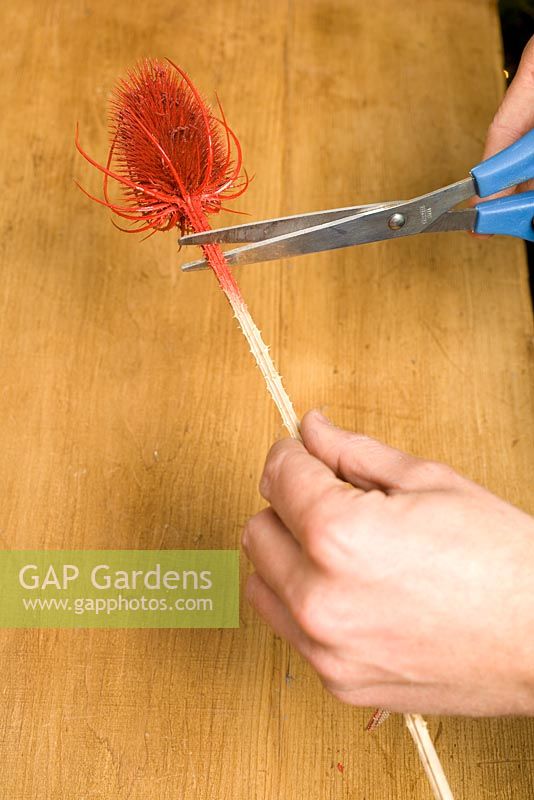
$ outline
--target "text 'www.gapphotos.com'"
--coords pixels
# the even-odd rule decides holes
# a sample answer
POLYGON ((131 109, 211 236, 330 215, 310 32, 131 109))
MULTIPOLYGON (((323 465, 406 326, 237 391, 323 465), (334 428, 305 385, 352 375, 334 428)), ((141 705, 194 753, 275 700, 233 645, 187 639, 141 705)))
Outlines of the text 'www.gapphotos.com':
POLYGON ((127 598, 119 594, 117 597, 103 598, 96 598, 82 597, 69 599, 65 598, 22 598, 24 609, 28 611, 58 611, 69 612, 80 615, 87 613, 99 615, 104 614, 108 615, 119 612, 213 612, 213 600, 209 598, 178 597, 171 599, 140 596, 142 597, 127 598))

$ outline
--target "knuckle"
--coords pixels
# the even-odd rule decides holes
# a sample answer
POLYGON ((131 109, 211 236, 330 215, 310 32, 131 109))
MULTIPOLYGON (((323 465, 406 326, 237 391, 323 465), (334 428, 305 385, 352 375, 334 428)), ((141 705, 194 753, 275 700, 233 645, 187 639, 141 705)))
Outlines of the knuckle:
POLYGON ((456 481, 458 475, 451 467, 444 463, 437 461, 418 458, 411 458, 404 465, 402 469, 402 477, 399 481, 399 488, 411 488, 426 487, 430 488, 448 485, 456 481))
POLYGON ((345 663, 336 658, 328 657, 319 664, 317 671, 324 687, 333 694, 337 691, 346 692, 348 684, 353 688, 358 688, 358 681, 347 667, 345 663))
POLYGON ((324 687, 333 694, 337 692, 347 695, 363 691, 375 683, 376 679, 369 675, 369 671, 366 667, 364 662, 359 658, 347 658, 342 654, 319 646, 311 654, 310 663, 318 674, 324 687))
POLYGON ((429 460, 423 462, 420 468, 423 475, 426 481, 431 484, 438 484, 449 483, 455 481, 457 474, 453 468, 446 464, 438 461, 429 460))
POLYGON ((256 534, 261 525, 263 517, 262 518, 263 511, 261 511, 256 514, 247 520, 244 526, 242 538, 243 543, 249 544, 256 534))
POLYGON ((347 563, 347 559, 361 557, 362 542, 367 542, 369 534, 387 521, 389 512, 386 506, 386 495, 381 490, 373 489, 358 497, 357 502, 345 504, 346 497, 342 497, 340 503, 340 492, 344 493, 350 489, 334 487, 329 498, 325 497, 321 503, 311 505, 305 514, 303 532, 306 552, 312 562, 326 574, 333 570, 336 574, 347 563))
POLYGON ((263 529, 270 520, 271 514, 272 516, 272 511, 270 507, 265 507, 267 508, 262 509, 254 515, 247 520, 246 526, 250 533, 254 534, 263 529))
POLYGON ((242 545, 247 553, 254 549, 255 545, 268 529, 271 524, 274 513, 270 507, 266 507, 248 519, 244 526, 241 539, 242 545))
POLYGON ((325 690, 335 698, 344 704, 361 707, 366 706, 377 706, 379 703, 370 699, 368 694, 363 689, 362 691, 357 683, 353 686, 347 687, 343 686, 339 686, 327 681, 322 681, 325 690))
POLYGON ((370 693, 378 683, 378 677, 370 671, 361 657, 357 659, 348 659, 322 649, 316 660, 316 667, 312 664, 318 673, 324 687, 331 693, 339 699, 356 703, 356 698, 370 693))
POLYGON ((312 640, 321 641, 324 633, 329 627, 329 621, 325 612, 325 607, 323 599, 315 589, 311 589, 301 594, 294 605, 293 612, 296 621, 305 634, 307 634, 312 640))
POLYGON ((278 477, 286 465, 287 461, 291 456, 294 451, 296 445, 300 447, 299 443, 289 439, 283 439, 273 444, 268 453, 260 481, 259 488, 262 495, 267 499, 272 484, 278 477))
POLYGON ((257 523, 256 519, 256 515, 249 518, 246 522, 243 528, 242 540, 249 542, 254 534, 255 527, 257 523))
POLYGON ((358 512, 357 525, 348 526, 342 543, 344 556, 353 558, 358 555, 359 563, 367 562, 372 544, 379 531, 386 531, 390 529, 391 516, 386 493, 377 489, 366 492, 358 501, 358 512))
POLYGON ((360 509, 362 518, 362 526, 367 515, 375 515, 383 509, 386 498, 385 493, 379 489, 369 489, 358 501, 358 505, 360 509))
POLYGON ((521 134, 521 130, 510 121, 502 107, 501 107, 495 115, 488 129, 488 138, 496 141, 501 142, 501 148, 506 146, 512 143, 519 138, 521 134))
POLYGON ((302 529, 306 544, 306 550, 309 556, 314 562, 324 565, 330 562, 339 548, 339 544, 343 537, 343 521, 330 496, 327 492, 322 498, 311 503, 304 513, 302 520, 302 529))

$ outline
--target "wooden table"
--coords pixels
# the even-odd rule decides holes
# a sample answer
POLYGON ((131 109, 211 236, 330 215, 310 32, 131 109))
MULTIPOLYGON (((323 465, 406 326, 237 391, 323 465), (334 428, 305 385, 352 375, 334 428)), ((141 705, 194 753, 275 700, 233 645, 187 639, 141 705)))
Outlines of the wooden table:
MULTIPOLYGON (((113 229, 107 212, 86 200, 73 183, 74 176, 96 190, 98 179, 73 149, 76 119, 86 148, 101 160, 106 150, 106 98, 117 77, 143 55, 169 56, 185 67, 211 99, 218 90, 256 179, 238 207, 259 217, 415 195, 464 177, 481 154, 485 132, 504 89, 498 18, 494 0, 405 0, 401 7, 392 0, 243 0, 145 3, 22 0, 3 9, 1 60, 2 143, 1 433, 0 437, 1 539, 3 548, 237 548, 244 520, 262 506, 256 486, 267 447, 283 430, 212 274, 183 275, 173 232, 142 243, 113 229)), ((11 800, 197 800, 294 800, 431 798, 411 741, 398 716, 371 737, 362 730, 369 711, 345 707, 326 694, 309 667, 261 623, 243 600, 239 630, 38 630, 1 632, 0 795, 11 800)), ((503 238, 480 242, 462 233, 419 237, 240 270, 238 278, 299 413, 319 405, 339 424, 374 435, 417 454, 443 460, 533 514, 534 510, 533 330, 523 244, 503 238)), ((533 797, 534 720, 430 719, 430 727, 457 798, 523 800, 533 797)))

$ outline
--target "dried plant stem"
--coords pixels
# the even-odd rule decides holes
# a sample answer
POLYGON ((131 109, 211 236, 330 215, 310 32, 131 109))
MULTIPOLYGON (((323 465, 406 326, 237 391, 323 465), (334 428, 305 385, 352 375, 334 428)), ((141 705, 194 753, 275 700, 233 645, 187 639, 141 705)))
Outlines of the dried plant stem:
POLYGON ((373 731, 385 722, 389 717, 390 713, 387 709, 377 708, 369 720, 366 726, 366 731, 371 732, 373 731))
POLYGON ((416 745, 418 753, 436 800, 454 800, 453 795, 431 738, 428 731, 426 721, 418 714, 405 714, 404 717, 407 727, 416 745))
MULTIPOLYGON (((452 793, 437 753, 427 728, 427 723, 421 715, 405 713, 404 717, 406 725, 416 745, 418 754, 430 784, 435 800, 454 800, 452 793)), ((391 712, 379 708, 374 713, 366 727, 366 731, 373 731, 383 723, 389 717, 391 712)))
MULTIPOLYGON (((259 331, 252 318, 235 280, 224 257, 224 253, 218 245, 204 245, 203 249, 206 259, 215 273, 221 287, 231 306, 256 362, 265 380, 268 389, 278 409, 284 424, 291 436, 296 439, 300 439, 299 422, 290 399, 282 384, 281 378, 271 358, 259 331)), ((434 793, 436 800, 454 800, 437 754, 423 718, 416 714, 404 714, 406 724, 416 744, 418 753, 434 793)), ((191 202, 188 211, 189 220, 195 231, 199 232, 210 228, 209 222, 200 205, 191 202)), ((378 708, 367 727, 372 730, 389 716, 389 712, 378 708)))
POLYGON ((283 385, 279 374, 258 329, 255 324, 245 303, 240 301, 232 296, 227 296, 257 364, 264 378, 269 392, 274 400, 283 422, 288 431, 293 438, 300 439, 299 422, 291 402, 283 385))
MULTIPOLYGON (((281 378, 271 358, 267 347, 262 338, 259 330, 254 322, 233 276, 224 257, 223 250, 217 245, 204 245, 203 250, 206 258, 216 275, 220 285, 231 306, 235 316, 248 343, 254 358, 263 376, 269 392, 275 403, 284 424, 290 434, 293 438, 300 439, 299 426, 299 421, 289 397, 283 386, 281 378)), ((210 228, 209 221, 199 206, 191 205, 189 216, 192 227, 199 232, 210 228)))

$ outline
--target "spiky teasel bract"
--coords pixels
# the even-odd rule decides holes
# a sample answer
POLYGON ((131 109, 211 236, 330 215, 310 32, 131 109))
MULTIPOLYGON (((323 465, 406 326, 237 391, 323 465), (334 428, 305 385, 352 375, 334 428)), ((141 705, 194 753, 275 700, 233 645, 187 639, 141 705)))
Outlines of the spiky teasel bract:
POLYGON ((227 123, 222 107, 218 102, 220 116, 215 116, 185 72, 169 60, 165 63, 156 59, 145 59, 119 81, 113 93, 109 109, 110 145, 105 165, 98 163, 81 147, 76 129, 76 146, 83 156, 103 173, 103 199, 94 196, 81 187, 86 194, 133 224, 126 232, 165 231, 177 226, 182 233, 199 228, 195 221, 199 210, 204 216, 219 212, 225 201, 235 199, 245 191, 249 182, 246 172, 242 176, 242 153, 238 139, 227 123), (110 200, 109 179, 117 181, 122 187, 123 201, 110 200))

